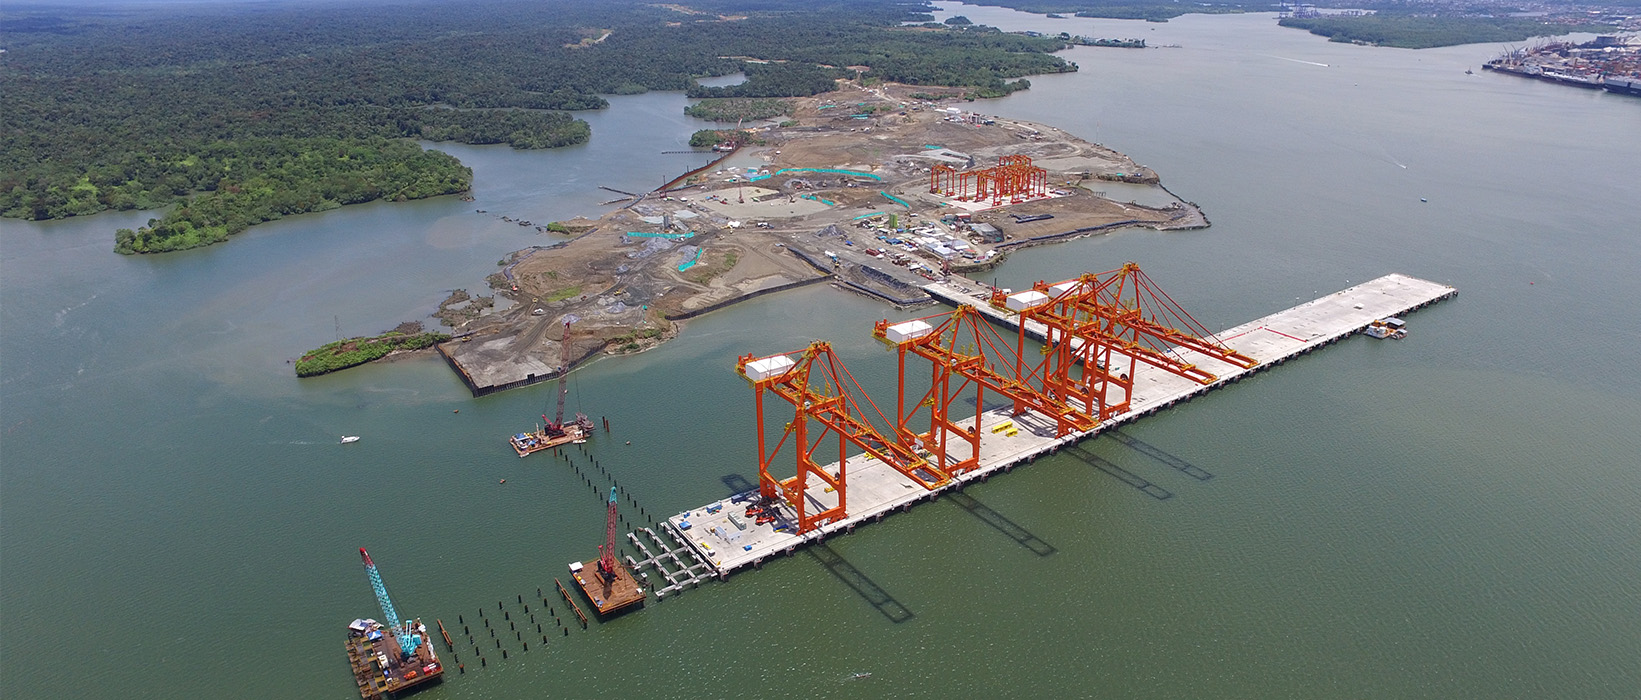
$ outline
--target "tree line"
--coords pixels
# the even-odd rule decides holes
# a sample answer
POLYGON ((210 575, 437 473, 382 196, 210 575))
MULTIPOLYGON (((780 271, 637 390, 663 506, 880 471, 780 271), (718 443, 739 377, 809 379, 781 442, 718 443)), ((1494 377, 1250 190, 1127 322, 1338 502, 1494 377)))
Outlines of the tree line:
MULTIPOLYGON (((930 29, 901 23, 929 19, 926 4, 893 0, 717 0, 689 5, 705 14, 688 14, 634 0, 593 3, 478 0, 453 13, 440 3, 410 0, 406 4, 339 7, 129 6, 113 13, 45 6, 10 11, 0 21, 8 43, 0 68, 0 215, 40 220, 106 210, 162 207, 210 194, 239 149, 282 148, 285 163, 306 163, 339 141, 409 160, 408 153, 384 150, 381 140, 404 138, 545 149, 587 141, 588 124, 555 110, 598 109, 609 104, 599 95, 682 89, 698 96, 783 97, 824 93, 853 66, 866 66, 873 77, 917 84, 970 87, 998 94, 1024 75, 1076 69, 1051 53, 1065 46, 1057 39, 1006 34, 980 27, 930 29), (693 79, 746 70, 749 81, 729 88, 702 88, 693 79), (597 44, 580 43, 586 28, 608 28, 610 37, 597 44)), ((407 186, 383 168, 355 172, 384 196, 426 196, 449 187, 407 186)), ((288 204, 316 193, 318 170, 275 168, 298 193, 266 211, 294 211, 288 204)), ((224 224, 217 222, 182 233, 127 241, 130 250, 165 248, 160 239, 213 239, 224 224)), ((318 196, 312 207, 348 199, 318 196)))
POLYGON ((1279 20, 1281 26, 1303 29, 1336 42, 1353 42, 1400 48, 1418 49, 1486 42, 1517 42, 1536 36, 1557 35, 1577 31, 1600 32, 1611 28, 1597 25, 1548 25, 1540 20, 1528 18, 1444 16, 1421 16, 1381 13, 1369 15, 1349 16, 1331 15, 1303 18, 1292 17, 1279 20))
POLYGON ((175 165, 191 179, 171 185, 175 190, 199 192, 172 211, 136 230, 117 230, 115 251, 123 254, 169 252, 222 242, 252 225, 282 217, 382 199, 402 201, 465 191, 470 187, 472 172, 455 158, 438 151, 425 151, 413 142, 400 140, 278 139, 256 138, 215 144, 175 165))

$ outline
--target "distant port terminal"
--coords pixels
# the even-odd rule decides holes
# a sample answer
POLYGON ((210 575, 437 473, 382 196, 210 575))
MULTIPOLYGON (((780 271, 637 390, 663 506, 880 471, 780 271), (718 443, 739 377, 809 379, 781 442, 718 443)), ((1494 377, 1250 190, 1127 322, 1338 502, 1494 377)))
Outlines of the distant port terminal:
POLYGON ((1636 39, 1614 35, 1597 37, 1594 41, 1582 44, 1555 42, 1531 48, 1512 50, 1483 65, 1484 69, 1589 89, 1603 89, 1609 92, 1641 96, 1641 44, 1636 39))

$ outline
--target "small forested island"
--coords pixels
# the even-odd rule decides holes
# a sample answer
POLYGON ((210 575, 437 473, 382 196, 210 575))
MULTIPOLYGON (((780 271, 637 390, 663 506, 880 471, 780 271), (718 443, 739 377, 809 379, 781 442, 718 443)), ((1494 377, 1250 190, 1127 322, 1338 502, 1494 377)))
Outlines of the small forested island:
POLYGON ((296 376, 301 377, 312 377, 356 366, 382 358, 396 351, 408 351, 425 349, 452 338, 449 334, 434 332, 424 332, 421 322, 408 322, 395 329, 377 336, 350 338, 333 342, 306 353, 294 363, 296 376))
POLYGON ((1076 45, 1096 47, 1119 48, 1146 48, 1146 42, 1142 39, 1127 39, 1093 38, 1082 36, 1071 36, 1067 40, 1076 45))
POLYGON ((1030 86, 1021 76, 1077 69, 1052 53, 1067 47, 1059 39, 1008 34, 987 26, 929 24, 931 5, 893 0, 817 2, 717 0, 685 6, 618 0, 598 3, 478 0, 453 13, 443 2, 411 1, 350 6, 137 4, 91 9, 51 5, 7 7, 0 18, 7 49, 0 57, 0 216, 40 220, 118 210, 174 208, 141 228, 116 232, 114 248, 120 253, 158 253, 218 243, 260 221, 380 199, 404 200, 463 192, 472 174, 454 158, 419 147, 414 140, 549 148, 582 143, 593 137, 588 124, 564 112, 607 107, 602 95, 678 89, 694 97, 754 100, 700 108, 715 119, 736 120, 774 108, 766 99, 808 96, 833 90, 837 81, 867 73, 874 80, 963 88, 972 96, 998 96, 1030 86), (704 87, 695 78, 740 73, 749 76, 740 86, 704 87))

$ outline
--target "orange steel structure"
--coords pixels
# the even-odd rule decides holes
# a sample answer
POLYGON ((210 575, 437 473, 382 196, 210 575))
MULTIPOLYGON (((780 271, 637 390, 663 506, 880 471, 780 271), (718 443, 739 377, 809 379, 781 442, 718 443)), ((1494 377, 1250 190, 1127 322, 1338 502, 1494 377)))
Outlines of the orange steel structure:
POLYGON ((958 170, 950 165, 939 163, 932 167, 930 173, 930 192, 947 196, 955 196, 956 192, 958 170))
POLYGON ((875 324, 874 336, 897 350, 899 364, 895 429, 901 444, 909 449, 922 448, 930 453, 936 466, 955 476, 978 467, 985 396, 988 390, 1013 400, 1015 415, 1032 410, 1056 420, 1059 435, 1094 428, 1097 422, 1088 415, 1036 389, 1023 380, 1021 357, 976 308, 964 305, 951 312, 893 324, 886 320, 875 324), (930 388, 908 408, 906 359, 909 353, 930 361, 932 368, 930 388), (973 390, 973 417, 954 415, 951 408, 973 390), (918 434, 910 424, 923 407, 929 407, 929 430, 918 434))
POLYGON ((748 365, 761 359, 748 354, 737 359, 737 370, 754 388, 757 421, 760 493, 765 499, 783 499, 797 511, 800 535, 847 516, 847 450, 853 445, 928 489, 940 488, 950 480, 950 475, 897 442, 886 439, 864 416, 855 395, 865 400, 885 423, 889 422, 824 341, 816 341, 802 352, 802 357, 783 372, 759 379, 748 373, 748 365), (795 406, 794 420, 785 424, 782 436, 772 449, 767 449, 763 394, 767 391, 795 406), (782 480, 770 474, 770 467, 789 437, 793 441, 797 470, 796 475, 782 480), (833 490, 837 504, 810 512, 809 498, 820 494, 806 494, 811 474, 833 490), (814 453, 830 433, 837 436, 837 474, 828 472, 815 462, 814 453), (820 424, 820 433, 811 436, 810 421, 820 424))
MULTIPOLYGON (((1182 348, 1238 367, 1253 368, 1258 362, 1221 344, 1130 261, 1119 269, 1080 277, 1054 286, 1040 281, 1033 290, 1049 295, 1049 300, 1021 311, 1017 346, 1023 356, 1026 340, 1026 321, 1037 321, 1047 326, 1044 348, 1048 360, 1029 371, 1032 378, 1052 398, 1077 407, 1100 422, 1130 410, 1136 365, 1140 362, 1205 385, 1217 381, 1217 376, 1184 360, 1178 352, 1182 348)), ((990 301, 995 307, 1006 308, 1007 296, 996 290, 990 301)), ((1026 377, 1024 363, 1017 370, 1026 377)))
POLYGON ((999 165, 992 168, 959 172, 949 165, 937 164, 930 169, 930 192, 954 197, 963 201, 981 201, 991 198, 993 206, 1001 205, 1005 196, 1013 203, 1019 203, 1029 198, 1046 196, 1047 182, 1047 170, 1031 164, 1030 156, 1012 155, 1000 158, 999 165))

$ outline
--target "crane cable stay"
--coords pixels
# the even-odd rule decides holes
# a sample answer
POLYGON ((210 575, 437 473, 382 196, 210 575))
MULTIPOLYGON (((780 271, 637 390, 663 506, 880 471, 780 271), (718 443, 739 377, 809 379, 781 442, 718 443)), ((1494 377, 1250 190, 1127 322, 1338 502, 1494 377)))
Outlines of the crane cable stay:
POLYGON ((379 572, 365 548, 360 548, 362 559, 372 587, 387 624, 398 644, 403 658, 408 658, 415 653, 422 641, 411 627, 411 621, 401 621, 398 616, 379 572))

